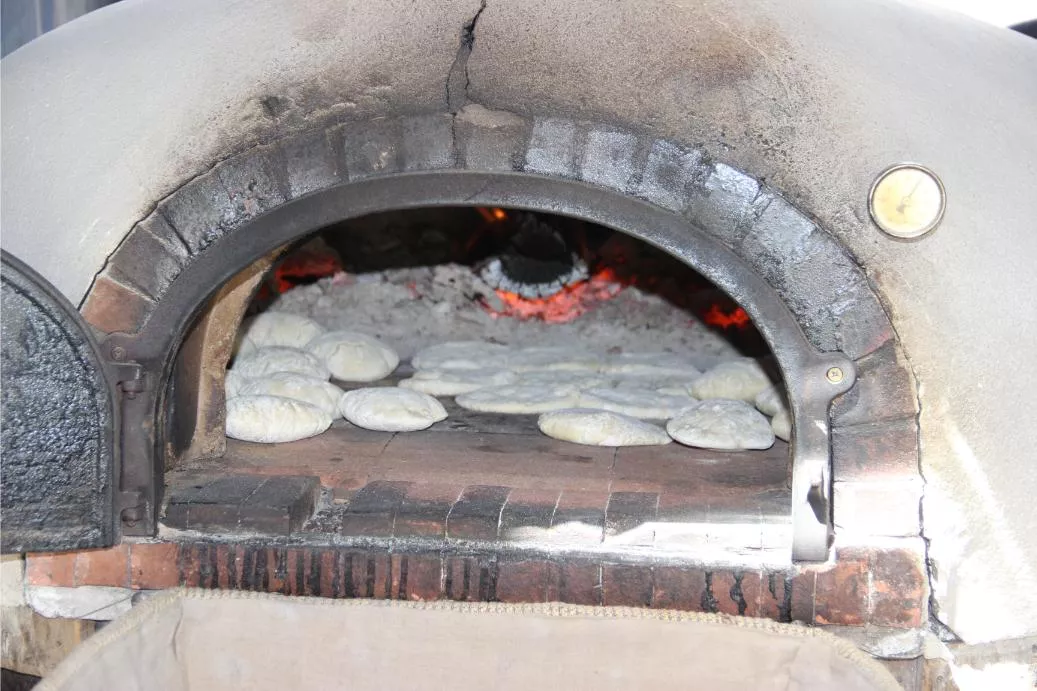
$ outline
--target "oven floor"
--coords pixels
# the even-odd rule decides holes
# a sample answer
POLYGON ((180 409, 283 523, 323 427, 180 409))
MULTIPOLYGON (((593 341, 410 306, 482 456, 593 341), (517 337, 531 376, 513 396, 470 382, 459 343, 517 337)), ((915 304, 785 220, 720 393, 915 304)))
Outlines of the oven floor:
POLYGON ((360 429, 341 419, 321 436, 286 444, 259 444, 229 440, 226 455, 169 472, 167 497, 186 483, 196 483, 200 475, 318 476, 323 491, 315 514, 298 531, 307 540, 341 541, 359 537, 477 539, 584 549, 649 547, 667 552, 706 551, 785 554, 788 548, 790 495, 785 483, 789 446, 780 441, 767 451, 717 452, 676 445, 616 448, 582 446, 549 438, 536 430, 536 415, 498 415, 466 411, 444 398, 450 417, 423 432, 385 433, 360 429))

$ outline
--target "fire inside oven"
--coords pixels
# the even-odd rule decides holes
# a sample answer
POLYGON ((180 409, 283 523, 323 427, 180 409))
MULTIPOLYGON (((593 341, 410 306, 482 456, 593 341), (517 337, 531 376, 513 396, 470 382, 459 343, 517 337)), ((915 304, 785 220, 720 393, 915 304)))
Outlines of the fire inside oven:
MULTIPOLYGON (((625 495, 654 498, 653 515, 663 520, 669 511, 682 512, 682 521, 666 521, 676 548, 700 548, 706 532, 720 549, 788 549, 790 500, 788 486, 790 418, 778 370, 763 338, 740 307, 688 265, 631 236, 573 218, 502 208, 442 207, 382 213, 338 224, 277 251, 248 284, 250 299, 220 313, 217 297, 208 314, 225 323, 195 326, 178 360, 177 386, 197 396, 206 377, 223 387, 198 404, 226 407, 200 415, 226 422, 226 440, 199 442, 201 426, 180 410, 172 422, 181 441, 171 463, 169 483, 199 471, 319 476, 325 492, 305 530, 316 532, 368 487, 395 483, 408 495, 480 488, 548 497, 556 504, 546 525, 514 525, 501 539, 593 546, 602 536, 581 523, 581 509, 625 495), (367 336, 390 353, 363 376, 349 363, 326 361, 332 351, 314 344, 343 333, 367 336), (301 333, 274 335, 260 326, 272 315, 292 315, 314 321, 324 334, 305 344, 301 333), (327 376, 262 356, 296 347, 328 367, 327 376), (235 346, 198 364, 190 352, 213 352, 221 341, 235 346), (293 421, 300 410, 332 422, 293 421), (719 539, 716 525, 745 527, 719 539), (394 402, 392 391, 429 399, 394 402), (274 428, 283 424, 297 438, 286 442, 274 428), (306 378, 328 379, 312 390, 303 391, 306 378)), ((661 524, 626 526, 633 544, 641 531, 659 531, 661 524)))

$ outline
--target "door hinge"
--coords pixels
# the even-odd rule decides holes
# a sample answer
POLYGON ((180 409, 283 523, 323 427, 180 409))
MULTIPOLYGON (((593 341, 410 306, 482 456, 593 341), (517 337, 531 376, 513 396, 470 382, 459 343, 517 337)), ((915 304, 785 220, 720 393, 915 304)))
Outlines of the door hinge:
POLYGON ((150 386, 149 376, 143 367, 135 362, 109 362, 109 366, 114 374, 117 388, 126 398, 133 399, 139 394, 149 390, 150 386))

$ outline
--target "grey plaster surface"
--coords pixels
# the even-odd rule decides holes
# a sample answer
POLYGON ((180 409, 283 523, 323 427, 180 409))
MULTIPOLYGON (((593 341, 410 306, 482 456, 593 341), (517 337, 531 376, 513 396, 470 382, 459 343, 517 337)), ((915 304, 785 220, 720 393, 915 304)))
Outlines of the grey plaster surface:
MULTIPOLYGON (((766 180, 840 238, 865 267, 889 311, 920 388, 926 526, 936 570, 934 585, 941 618, 966 641, 980 641, 1037 632, 1037 464, 1037 428, 1033 424, 1037 310, 1033 309, 1037 162, 1037 41, 936 10, 883 0, 821 3, 735 0, 724 2, 491 1, 480 16, 467 69, 469 99, 492 109, 608 121, 701 147, 720 160, 766 180), (867 220, 866 195, 873 178, 889 164, 907 160, 923 163, 941 175, 949 195, 946 218, 935 234, 912 244, 887 239, 867 220)), ((3 247, 26 260, 76 303, 119 240, 159 199, 227 154, 277 134, 334 119, 447 110, 446 86, 463 28, 479 10, 478 2, 358 2, 326 0, 290 4, 261 0, 244 3, 122 2, 63 27, 3 59, 3 247)))

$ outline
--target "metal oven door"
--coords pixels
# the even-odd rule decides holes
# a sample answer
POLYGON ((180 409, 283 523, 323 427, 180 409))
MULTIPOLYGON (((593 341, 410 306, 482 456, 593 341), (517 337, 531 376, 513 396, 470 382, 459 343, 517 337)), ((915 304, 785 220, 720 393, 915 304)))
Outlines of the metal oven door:
POLYGON ((3 251, 0 278, 2 283, 0 396, 2 419, 0 430, 0 546, 3 552, 53 551, 112 545, 116 538, 113 504, 118 419, 113 381, 87 324, 75 308, 47 281, 17 258, 3 251))

